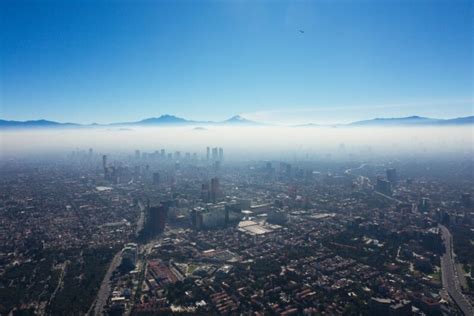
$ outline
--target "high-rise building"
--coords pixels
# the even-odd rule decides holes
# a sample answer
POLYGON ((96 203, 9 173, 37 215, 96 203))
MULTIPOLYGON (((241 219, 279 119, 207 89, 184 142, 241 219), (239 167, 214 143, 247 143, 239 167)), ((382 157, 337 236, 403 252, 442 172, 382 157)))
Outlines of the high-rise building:
POLYGON ((210 159, 210 147, 206 147, 206 160, 209 161, 210 159))
POLYGON ((104 177, 107 178, 108 174, 107 161, 107 155, 103 155, 102 157, 102 161, 104 173, 104 177))
POLYGON ((161 159, 165 159, 166 154, 165 149, 161 149, 160 152, 161 159))
POLYGON ((212 148, 212 160, 214 161, 218 160, 218 148, 216 147, 214 148, 212 148))
POLYGON ((386 172, 387 180, 393 185, 398 181, 396 169, 392 168, 390 168, 386 170, 386 172))
POLYGON ((221 163, 218 159, 217 161, 214 161, 213 166, 214 171, 217 172, 221 169, 220 168, 221 163))
POLYGON ((140 159, 141 154, 140 156, 140 150, 135 150, 135 157, 136 159, 140 159))
POLYGON ((222 161, 223 161, 224 157, 223 149, 221 146, 219 149, 219 160, 222 161))
POLYGON ((164 231, 167 215, 168 210, 168 206, 163 204, 157 205, 159 206, 148 207, 146 227, 148 236, 152 237, 164 231))
POLYGON ((217 201, 220 195, 220 188, 219 179, 216 177, 215 177, 211 179, 211 189, 210 194, 211 200, 214 204, 217 201))
POLYGON ((375 190, 383 194, 390 196, 392 192, 391 191, 391 184, 389 181, 379 178, 378 177, 375 190))
POLYGON ((134 243, 128 243, 122 250, 122 261, 123 263, 126 259, 127 260, 132 264, 135 266, 138 255, 138 245, 134 243))
POLYGON ((205 183, 203 183, 201 187, 201 199, 205 202, 209 202, 210 198, 210 196, 209 183, 207 182, 205 183))

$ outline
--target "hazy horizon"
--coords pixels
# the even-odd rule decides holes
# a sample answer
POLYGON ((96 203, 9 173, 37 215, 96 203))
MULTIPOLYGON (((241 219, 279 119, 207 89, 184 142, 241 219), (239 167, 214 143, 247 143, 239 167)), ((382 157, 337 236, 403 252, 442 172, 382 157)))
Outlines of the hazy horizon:
POLYGON ((89 129, 44 129, 3 131, 1 135, 2 155, 27 154, 54 152, 67 152, 78 149, 85 150, 92 148, 97 152, 105 153, 112 152, 132 152, 137 149, 144 151, 151 152, 165 148, 170 151, 195 152, 202 156, 206 147, 223 147, 232 159, 247 157, 254 159, 282 156, 287 157, 313 155, 323 156, 327 154, 340 155, 342 146, 345 155, 351 153, 365 158, 371 155, 404 156, 408 154, 472 153, 474 149, 474 140, 471 133, 473 127, 379 127, 360 127, 342 128, 320 127, 304 128, 268 126, 246 127, 231 127, 217 126, 199 129, 187 126, 185 127, 137 127, 123 128, 104 127, 89 129))

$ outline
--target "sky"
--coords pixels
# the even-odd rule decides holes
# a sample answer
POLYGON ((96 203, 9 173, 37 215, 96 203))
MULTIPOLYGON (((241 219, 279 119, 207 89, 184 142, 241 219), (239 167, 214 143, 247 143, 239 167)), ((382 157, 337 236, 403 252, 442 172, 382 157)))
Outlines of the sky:
POLYGON ((0 119, 19 120, 46 119, 64 122, 101 123, 132 121, 169 114, 196 120, 224 120, 236 114, 263 122, 284 123, 339 123, 378 117, 396 117, 416 115, 444 118, 474 115, 474 69, 473 54, 474 22, 472 1, 394 1, 262 1, 113 1, 21 1, 2 0, 0 4, 0 119))

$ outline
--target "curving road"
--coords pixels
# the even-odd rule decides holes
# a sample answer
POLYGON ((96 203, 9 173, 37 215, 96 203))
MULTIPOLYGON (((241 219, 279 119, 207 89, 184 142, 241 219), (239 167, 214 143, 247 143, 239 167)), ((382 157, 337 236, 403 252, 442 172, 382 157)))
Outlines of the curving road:
POLYGON ((441 258, 442 282, 444 287, 447 291, 456 304, 466 316, 470 316, 474 315, 474 311, 471 304, 462 293, 460 283, 455 269, 454 254, 452 243, 452 236, 448 229, 444 225, 439 225, 442 235, 443 242, 445 247, 445 252, 441 258))

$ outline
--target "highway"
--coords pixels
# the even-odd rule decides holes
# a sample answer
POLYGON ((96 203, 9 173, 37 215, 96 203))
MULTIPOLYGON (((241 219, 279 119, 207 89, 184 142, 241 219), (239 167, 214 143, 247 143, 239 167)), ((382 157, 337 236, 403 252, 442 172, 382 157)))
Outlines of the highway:
POLYGON ((89 311, 94 311, 91 313, 87 313, 95 316, 99 316, 103 315, 104 306, 107 304, 107 300, 109 296, 110 292, 110 279, 114 270, 117 268, 121 261, 121 250, 115 254, 115 255, 110 264, 101 284, 99 291, 96 298, 95 302, 89 311))
POLYGON ((462 293, 459 279, 455 268, 454 255, 453 247, 452 236, 449 230, 443 225, 439 225, 442 234, 442 238, 445 248, 445 252, 441 258, 442 282, 444 287, 456 304, 460 309, 464 315, 469 316, 474 315, 474 311, 472 305, 468 300, 462 293))
MULTIPOLYGON (((107 271, 104 277, 100 287, 96 298, 90 308, 87 314, 90 315, 99 316, 103 315, 104 308, 110 295, 110 289, 111 291, 110 283, 110 279, 115 269, 120 265, 121 261, 121 251, 118 251, 113 258, 110 263, 107 271)), ((138 204, 140 212, 140 216, 137 223, 136 236, 142 228, 144 223, 144 213, 145 207, 141 201, 138 204)))

